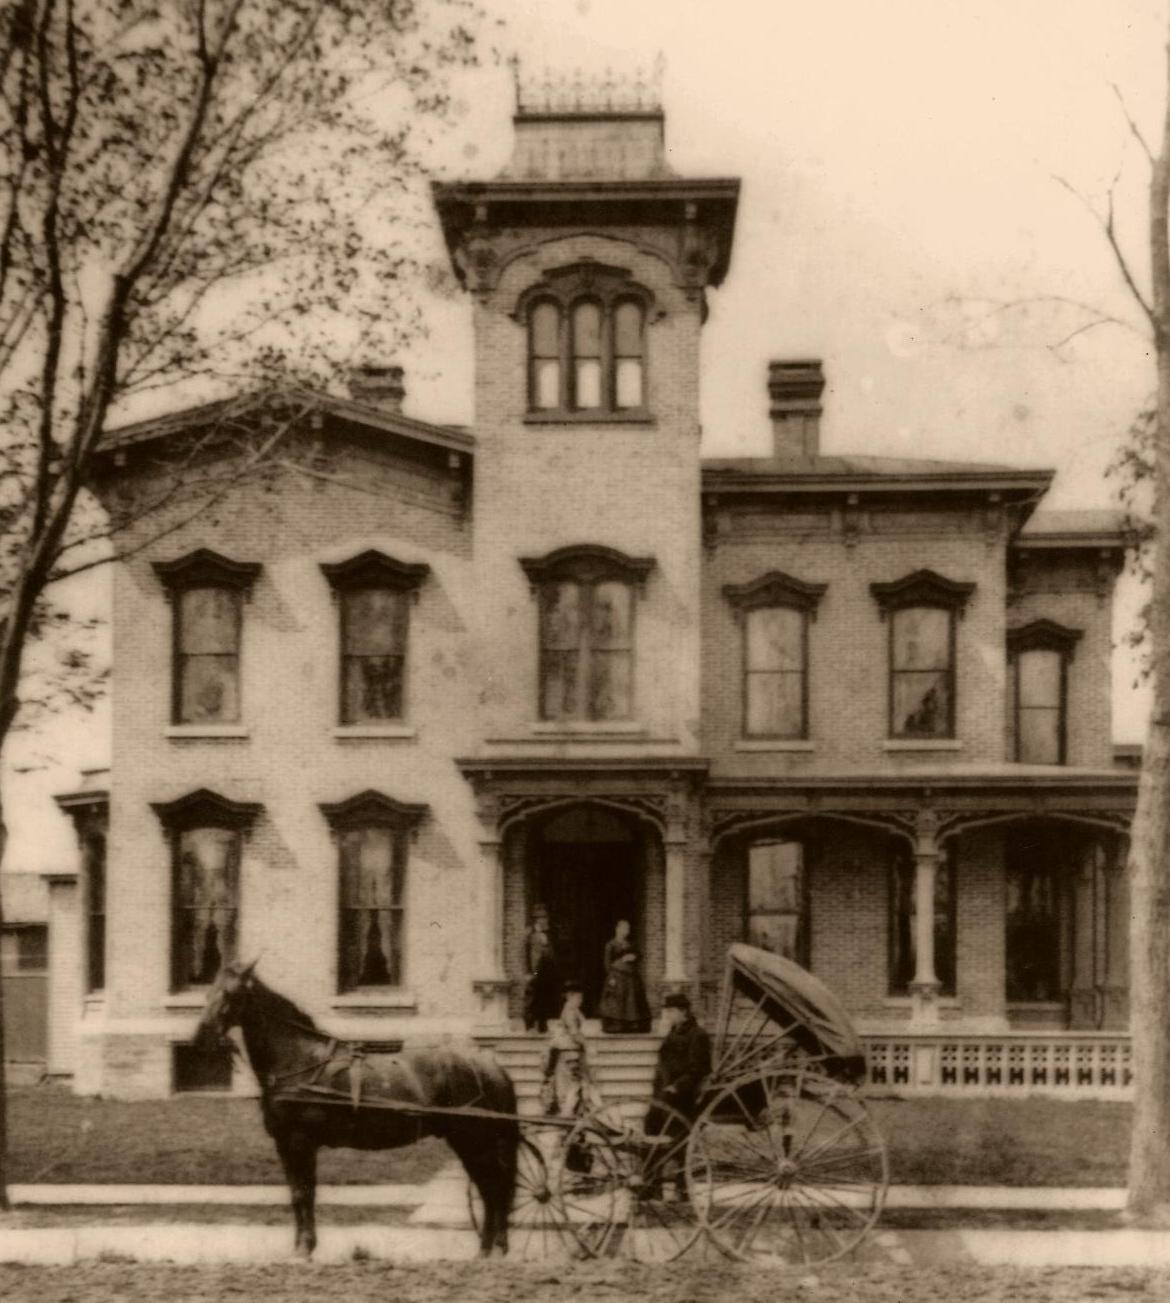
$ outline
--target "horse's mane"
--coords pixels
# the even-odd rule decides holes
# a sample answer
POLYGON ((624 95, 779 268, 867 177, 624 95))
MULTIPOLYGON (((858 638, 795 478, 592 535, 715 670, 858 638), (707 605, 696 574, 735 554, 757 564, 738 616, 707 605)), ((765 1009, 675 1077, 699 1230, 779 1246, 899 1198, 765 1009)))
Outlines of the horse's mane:
POLYGON ((266 985, 254 975, 251 980, 253 994, 261 1000, 268 1015, 296 1023, 315 1031, 320 1030, 311 1016, 292 1001, 266 985))

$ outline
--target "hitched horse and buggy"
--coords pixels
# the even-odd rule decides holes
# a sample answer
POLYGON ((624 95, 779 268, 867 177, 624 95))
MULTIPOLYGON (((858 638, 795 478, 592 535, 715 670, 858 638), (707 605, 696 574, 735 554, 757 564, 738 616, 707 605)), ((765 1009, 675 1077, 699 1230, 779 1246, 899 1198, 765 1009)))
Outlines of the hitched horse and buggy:
POLYGON ((316 1152, 321 1145, 371 1149, 400 1147, 428 1135, 443 1137, 459 1157, 469 1177, 469 1209, 482 1256, 513 1247, 523 1256, 622 1256, 652 1262, 709 1253, 803 1269, 834 1260, 858 1246, 880 1217, 889 1178, 885 1144, 864 1103, 864 1047, 839 1001, 820 981, 790 960, 738 943, 728 949, 710 1074, 689 1117, 650 1098, 591 1101, 587 1091, 574 1117, 521 1115, 512 1081, 491 1056, 443 1045, 382 1055, 330 1037, 305 1013, 263 984, 250 967, 227 967, 212 988, 196 1042, 219 1043, 237 1025, 260 1086, 263 1123, 275 1142, 290 1188, 299 1251, 310 1254, 315 1244, 316 1152))

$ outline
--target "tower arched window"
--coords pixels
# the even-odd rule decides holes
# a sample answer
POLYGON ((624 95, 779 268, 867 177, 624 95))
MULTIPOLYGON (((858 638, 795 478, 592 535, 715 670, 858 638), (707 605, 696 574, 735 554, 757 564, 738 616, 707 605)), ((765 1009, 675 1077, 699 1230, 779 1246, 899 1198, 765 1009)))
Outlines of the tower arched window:
POLYGON ((529 403, 531 408, 539 410, 555 410, 561 406, 561 309, 555 301, 541 300, 533 303, 529 318, 529 403))
POLYGON ((652 296, 620 270, 586 262, 552 272, 522 295, 515 315, 528 326, 528 409, 534 417, 593 420, 644 416, 647 400, 646 324, 652 296))

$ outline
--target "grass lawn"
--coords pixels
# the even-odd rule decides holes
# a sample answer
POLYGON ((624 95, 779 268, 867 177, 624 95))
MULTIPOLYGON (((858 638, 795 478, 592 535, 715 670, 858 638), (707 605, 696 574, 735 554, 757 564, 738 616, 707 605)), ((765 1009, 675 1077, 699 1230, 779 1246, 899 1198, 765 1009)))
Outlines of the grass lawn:
MULTIPOLYGON (((10 1178, 13 1182, 104 1183, 284 1183, 272 1142, 264 1132, 255 1100, 191 1097, 132 1103, 77 1098, 61 1087, 15 1088, 10 1094, 10 1178)), ((870 1104, 890 1148, 891 1178, 894 1183, 1107 1186, 1124 1184, 1130 1113, 1128 1104, 1090 1101, 879 1099, 870 1104)), ((382 1153, 322 1150, 318 1175, 322 1183, 421 1182, 453 1159, 441 1141, 428 1140, 404 1149, 382 1153)))
MULTIPOLYGON (((10 1182, 76 1183, 285 1184, 274 1146, 263 1128, 257 1100, 186 1096, 145 1102, 123 1102, 77 1097, 61 1086, 38 1086, 9 1092, 10 1182)), ((426 1181, 453 1157, 442 1141, 428 1139, 403 1149, 381 1152, 321 1150, 318 1180, 330 1184, 426 1181)))
POLYGON ((990 1099, 958 1099, 874 1100, 870 1104, 889 1148, 891 1179, 894 1183, 1029 1186, 1124 1186, 1128 1156, 1131 1105, 1121 1102, 990 1099))

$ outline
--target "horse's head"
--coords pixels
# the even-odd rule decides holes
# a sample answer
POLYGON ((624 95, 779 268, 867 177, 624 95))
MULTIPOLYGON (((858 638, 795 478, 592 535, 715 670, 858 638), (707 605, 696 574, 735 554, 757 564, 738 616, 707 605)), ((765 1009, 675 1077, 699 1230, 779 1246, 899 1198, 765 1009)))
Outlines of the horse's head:
POLYGON ((246 964, 231 963, 223 967, 209 991, 204 1010, 193 1038, 193 1044, 204 1050, 219 1048, 230 1043, 228 1032, 240 1023, 244 1005, 254 986, 253 972, 257 961, 246 964))

